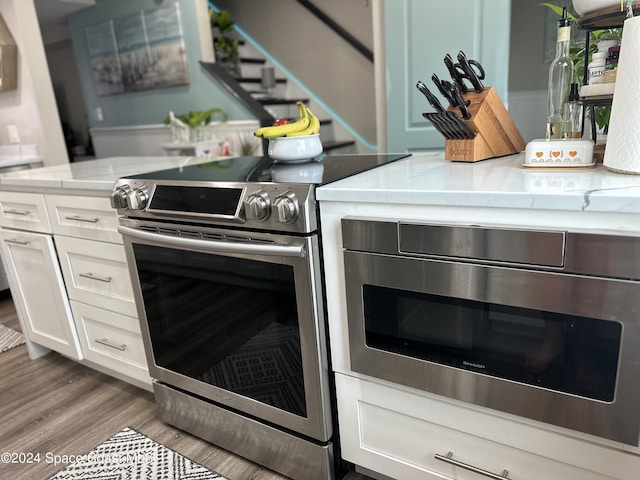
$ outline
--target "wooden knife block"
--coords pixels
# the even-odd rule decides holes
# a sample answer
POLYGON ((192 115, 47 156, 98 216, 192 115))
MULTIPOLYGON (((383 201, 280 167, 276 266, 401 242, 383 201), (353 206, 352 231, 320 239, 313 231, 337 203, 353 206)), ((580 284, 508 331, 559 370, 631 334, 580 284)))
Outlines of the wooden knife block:
MULTIPOLYGON (((471 91, 463 95, 463 99, 471 101, 468 109, 472 118, 462 121, 477 135, 472 139, 445 139, 445 159, 453 161, 475 162, 482 160, 522 152, 526 147, 526 143, 493 87, 488 87, 482 92, 471 91)), ((453 111, 460 117, 459 108, 450 106, 448 110, 453 111)))

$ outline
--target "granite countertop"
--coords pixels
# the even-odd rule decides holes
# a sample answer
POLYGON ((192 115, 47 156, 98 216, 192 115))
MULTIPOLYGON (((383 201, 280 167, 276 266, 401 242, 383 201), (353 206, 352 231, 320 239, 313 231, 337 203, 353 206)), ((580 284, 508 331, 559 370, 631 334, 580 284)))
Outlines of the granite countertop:
POLYGON ((535 169, 522 167, 523 154, 514 155, 472 163, 446 161, 442 152, 417 153, 412 156, 358 175, 328 184, 317 189, 316 194, 318 200, 344 202, 415 205, 486 207, 550 210, 640 213, 640 175, 629 175, 612 172, 602 165, 587 169, 535 169))
POLYGON ((159 157, 117 157, 85 161, 60 165, 10 172, 0 175, 0 189, 20 190, 20 188, 37 189, 75 189, 86 190, 111 191, 115 183, 120 177, 152 171, 167 169, 210 161, 211 157, 174 157, 163 156, 159 157))

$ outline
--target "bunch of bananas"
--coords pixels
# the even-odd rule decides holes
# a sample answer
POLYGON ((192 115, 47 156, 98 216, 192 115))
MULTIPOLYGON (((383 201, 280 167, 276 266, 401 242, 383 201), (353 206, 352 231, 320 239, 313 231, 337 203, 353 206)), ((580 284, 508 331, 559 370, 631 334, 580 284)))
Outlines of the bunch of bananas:
POLYGON ((299 117, 296 121, 279 125, 262 127, 255 131, 254 135, 261 138, 272 139, 272 138, 302 136, 315 134, 319 133, 320 127, 319 119, 312 113, 310 109, 301 102, 297 102, 299 117))

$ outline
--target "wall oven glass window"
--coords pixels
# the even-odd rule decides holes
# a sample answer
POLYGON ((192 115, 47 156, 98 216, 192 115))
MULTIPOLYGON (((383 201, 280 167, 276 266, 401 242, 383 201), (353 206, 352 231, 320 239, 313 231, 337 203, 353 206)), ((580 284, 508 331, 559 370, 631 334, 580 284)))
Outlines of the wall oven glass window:
POLYGON ((640 352, 640 240, 632 237, 563 232, 414 224, 357 219, 342 219, 351 369, 355 372, 486 407, 638 446, 640 430, 639 389, 640 352))

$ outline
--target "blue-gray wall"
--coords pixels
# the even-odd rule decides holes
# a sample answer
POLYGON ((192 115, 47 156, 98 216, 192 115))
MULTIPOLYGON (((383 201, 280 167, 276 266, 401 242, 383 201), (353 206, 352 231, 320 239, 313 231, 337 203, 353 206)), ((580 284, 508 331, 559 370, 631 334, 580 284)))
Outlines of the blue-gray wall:
POLYGON ((215 107, 222 108, 228 115, 230 120, 244 120, 252 118, 249 113, 232 98, 199 64, 202 56, 197 18, 197 3, 206 0, 177 0, 179 4, 188 66, 189 85, 131 93, 126 93, 103 96, 97 95, 89 58, 85 34, 85 27, 139 12, 173 4, 176 0, 98 0, 96 6, 79 11, 69 16, 68 21, 85 104, 91 127, 105 127, 154 124, 161 123, 171 109, 176 113, 185 113, 190 110, 204 110, 215 107), (95 108, 102 108, 104 121, 96 121, 95 108))

